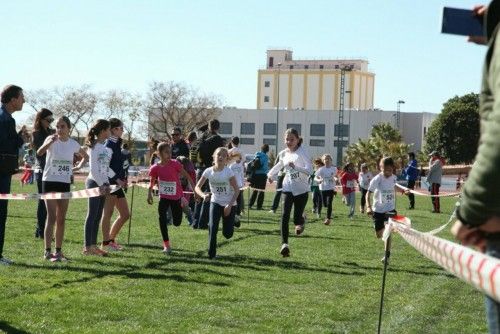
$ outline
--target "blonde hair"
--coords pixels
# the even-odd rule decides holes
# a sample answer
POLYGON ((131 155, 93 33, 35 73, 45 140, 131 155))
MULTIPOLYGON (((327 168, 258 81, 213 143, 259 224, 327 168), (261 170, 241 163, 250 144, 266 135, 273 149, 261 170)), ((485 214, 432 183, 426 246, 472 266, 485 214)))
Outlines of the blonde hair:
POLYGON ((229 153, 227 148, 225 147, 220 147, 216 149, 213 154, 212 157, 214 161, 214 165, 215 164, 216 158, 219 152, 225 152, 227 158, 229 158, 229 153))

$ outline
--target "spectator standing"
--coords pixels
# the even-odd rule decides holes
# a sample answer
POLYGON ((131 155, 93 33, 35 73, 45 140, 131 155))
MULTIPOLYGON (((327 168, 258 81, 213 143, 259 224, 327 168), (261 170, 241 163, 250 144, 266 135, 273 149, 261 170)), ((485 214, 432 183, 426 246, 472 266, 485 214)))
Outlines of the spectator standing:
MULTIPOLYGON (((14 85, 8 85, 3 90, 1 94, 0 121, 0 193, 10 194, 12 173, 13 175, 18 167, 18 159, 19 149, 27 139, 27 132, 16 133, 16 126, 15 119, 11 116, 14 112, 22 110, 23 105, 25 101, 22 88, 14 85)), ((6 224, 8 209, 8 200, 0 200, 0 265, 9 265, 13 262, 3 256, 3 250, 6 224)))

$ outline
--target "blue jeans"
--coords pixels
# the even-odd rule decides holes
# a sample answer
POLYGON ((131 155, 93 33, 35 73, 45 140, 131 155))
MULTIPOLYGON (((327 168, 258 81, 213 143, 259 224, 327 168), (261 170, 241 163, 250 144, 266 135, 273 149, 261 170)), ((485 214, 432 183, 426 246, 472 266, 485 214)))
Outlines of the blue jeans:
MULTIPOLYGON (((201 201, 195 204, 194 221, 193 228, 207 228, 209 219, 210 203, 205 201, 201 201)), ((206 168, 199 168, 196 172, 196 177, 197 181, 200 179, 203 173, 206 168)), ((210 191, 208 179, 202 187, 201 186, 202 191, 206 192, 210 191)))
MULTIPOLYGON (((491 334, 500 334, 500 303, 491 298, 486 295, 485 305, 486 303, 486 313, 488 322, 489 332, 491 334)), ((496 237, 488 240, 487 243, 487 249, 486 253, 491 256, 496 258, 500 258, 500 237, 496 237)))
POLYGON ((352 192, 346 195, 345 194, 347 202, 346 203, 349 207, 349 217, 353 217, 355 211, 356 199, 355 192, 352 192))
MULTIPOLYGON (((7 217, 8 209, 8 200, 0 200, 0 258, 2 257, 3 251, 4 242, 5 234, 5 229, 7 217)), ((11 181, 11 174, 0 174, 0 193, 6 194, 10 193, 11 181)))
MULTIPOLYGON (((85 248, 93 245, 97 245, 97 237, 100 221, 102 217, 103 210, 105 201, 105 196, 100 196, 96 197, 92 197, 88 199, 88 210, 84 230, 85 248)), ((86 189, 98 187, 98 185, 95 181, 91 179, 86 179, 86 189)))
POLYGON ((236 209, 236 206, 232 206, 230 214, 226 217, 223 213, 225 207, 211 201, 210 206, 209 236, 209 248, 208 252, 209 258, 214 258, 216 255, 217 239, 217 235, 219 226, 219 222, 222 216, 223 224, 223 234, 226 239, 232 238, 234 231, 234 221, 236 209))

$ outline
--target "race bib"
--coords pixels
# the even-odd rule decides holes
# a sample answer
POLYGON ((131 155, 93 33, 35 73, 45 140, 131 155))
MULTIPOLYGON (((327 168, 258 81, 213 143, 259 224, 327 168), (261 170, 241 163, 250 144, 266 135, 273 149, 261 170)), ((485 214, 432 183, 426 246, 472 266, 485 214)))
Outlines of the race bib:
POLYGON ((299 178, 300 174, 298 171, 290 171, 290 179, 293 181, 299 178))
POLYGON ((72 173, 72 161, 66 160, 52 160, 52 163, 50 167, 50 174, 56 176, 70 176, 72 173))
POLYGON ((229 184, 225 182, 222 182, 218 183, 213 183, 212 192, 214 192, 216 196, 224 196, 228 194, 229 188, 229 184))
POLYGON ((171 195, 176 195, 176 182, 173 182, 159 181, 159 191, 160 195, 168 195, 173 196, 171 195))
POLYGON ((327 178, 323 178, 323 184, 326 185, 330 185, 334 183, 333 181, 333 177, 325 177, 327 178))
POLYGON ((353 180, 348 180, 346 183, 346 187, 349 188, 355 188, 355 181, 353 180))
POLYGON ((390 204, 394 202, 395 198, 395 192, 392 190, 383 190, 380 192, 381 202, 383 204, 390 204))

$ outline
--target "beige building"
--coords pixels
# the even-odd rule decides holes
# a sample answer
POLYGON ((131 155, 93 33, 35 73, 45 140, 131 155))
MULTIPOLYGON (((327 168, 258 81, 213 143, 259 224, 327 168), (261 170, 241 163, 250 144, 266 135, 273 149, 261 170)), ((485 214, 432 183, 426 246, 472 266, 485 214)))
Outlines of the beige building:
POLYGON ((344 100, 344 109, 371 110, 374 104, 374 84, 375 74, 368 71, 368 61, 359 59, 319 60, 293 60, 292 50, 267 50, 266 68, 258 71, 257 110, 276 109, 279 99, 279 108, 289 110, 339 110, 340 104, 341 68, 348 69, 345 73, 344 100))

